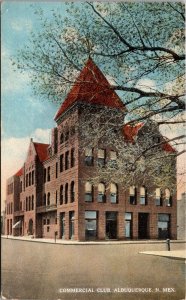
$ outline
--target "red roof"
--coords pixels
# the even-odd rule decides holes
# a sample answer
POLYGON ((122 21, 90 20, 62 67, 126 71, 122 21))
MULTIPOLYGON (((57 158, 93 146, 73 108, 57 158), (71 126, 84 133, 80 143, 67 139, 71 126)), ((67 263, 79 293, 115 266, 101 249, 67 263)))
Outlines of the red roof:
POLYGON ((139 129, 145 124, 143 123, 139 123, 133 126, 129 125, 124 125, 123 128, 123 132, 124 136, 127 141, 132 142, 134 141, 134 139, 138 133, 139 129))
POLYGON ((22 175, 23 175, 23 168, 22 168, 18 171, 16 171, 18 172, 14 175, 19 177, 22 175))
POLYGON ((60 115, 77 101, 107 106, 109 107, 121 109, 126 109, 123 103, 119 97, 116 92, 110 89, 110 85, 109 83, 103 74, 90 57, 79 75, 70 91, 67 96, 65 100, 57 112, 54 119, 57 120, 60 115))
POLYGON ((40 161, 42 162, 46 160, 48 157, 48 150, 49 144, 36 143, 34 142, 35 149, 40 161))
POLYGON ((176 151, 168 142, 163 144, 162 145, 162 149, 167 152, 176 152, 176 151))

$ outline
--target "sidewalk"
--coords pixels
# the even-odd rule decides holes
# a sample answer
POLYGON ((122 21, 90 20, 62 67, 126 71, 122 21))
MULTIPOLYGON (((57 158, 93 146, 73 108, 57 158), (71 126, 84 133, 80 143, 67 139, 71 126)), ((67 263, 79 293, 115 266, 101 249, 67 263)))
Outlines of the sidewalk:
POLYGON ((149 251, 139 252, 139 254, 143 254, 150 255, 159 256, 172 258, 184 260, 186 259, 186 251, 184 250, 175 250, 171 251, 149 251))
MULTIPOLYGON (((99 241, 80 241, 68 240, 56 239, 56 242, 53 237, 53 239, 38 238, 34 238, 31 236, 17 236, 19 237, 13 236, 1 235, 2 238, 8 239, 12 239, 26 241, 33 242, 48 243, 55 244, 74 245, 108 245, 127 244, 165 244, 165 248, 166 246, 166 240, 132 240, 126 241, 120 240, 111 240, 105 241, 107 240, 99 241)), ((172 240, 169 242, 174 243, 186 243, 186 241, 182 240, 172 240)))

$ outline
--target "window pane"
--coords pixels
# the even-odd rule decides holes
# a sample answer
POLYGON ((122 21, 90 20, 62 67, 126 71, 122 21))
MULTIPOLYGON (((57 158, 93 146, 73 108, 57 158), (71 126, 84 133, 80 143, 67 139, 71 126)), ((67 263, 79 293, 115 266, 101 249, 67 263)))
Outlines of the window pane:
POLYGON ((125 220, 131 220, 132 218, 132 213, 125 213, 125 220))
POLYGON ((93 219, 97 218, 96 217, 97 212, 95 211, 85 211, 85 218, 93 219))
POLYGON ((110 151, 110 159, 112 160, 116 160, 117 158, 116 152, 114 151, 110 151))
POLYGON ((116 203, 117 201, 117 195, 116 194, 112 194, 110 195, 111 203, 116 203))
POLYGON ((135 186, 130 186, 130 195, 135 195, 135 186))
POLYGON ((117 192, 117 188, 116 184, 112 183, 111 183, 110 187, 110 191, 112 194, 116 194, 117 192))
POLYGON ((90 182, 86 182, 85 185, 85 192, 87 193, 91 193, 92 191, 92 184, 90 182))
POLYGON ((158 214, 158 221, 169 221, 169 214, 158 214))
POLYGON ((102 183, 101 182, 98 186, 98 192, 104 194, 105 192, 105 185, 102 183))
POLYGON ((91 148, 86 148, 85 151, 85 156, 89 156, 87 157, 91 156, 89 157, 93 156, 93 149, 91 148))
POLYGON ((98 149, 98 158, 100 158, 104 159, 105 157, 105 150, 103 149, 98 149))

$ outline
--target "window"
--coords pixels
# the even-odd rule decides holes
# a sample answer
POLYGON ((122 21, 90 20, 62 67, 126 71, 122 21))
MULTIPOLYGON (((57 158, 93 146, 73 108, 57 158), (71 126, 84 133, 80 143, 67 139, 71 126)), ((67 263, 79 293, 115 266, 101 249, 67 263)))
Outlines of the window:
POLYGON ((57 206, 58 196, 58 192, 56 190, 56 204, 57 206))
POLYGON ((28 198, 26 196, 26 211, 28 211, 28 198))
POLYGON ((32 171, 32 186, 34 183, 34 171, 32 171))
POLYGON ((63 170, 63 156, 64 158, 63 154, 61 155, 60 156, 60 172, 64 171, 63 170))
POLYGON ((31 171, 29 174, 29 187, 31 184, 31 171))
POLYGON ((46 225, 46 219, 43 219, 43 224, 46 225))
POLYGON ((47 227, 47 232, 51 231, 50 230, 50 227, 48 225, 47 227))
POLYGON ((69 169, 69 152, 68 150, 65 154, 65 170, 69 169))
POLYGON ((85 236, 86 240, 95 240, 97 237, 97 212, 95 211, 85 211, 85 236))
POLYGON ((75 165, 75 149, 71 149, 71 167, 74 167, 75 165))
POLYGON ((145 188, 146 187, 140 187, 140 204, 142 205, 146 205, 147 203, 147 198, 146 195, 147 197, 147 192, 145 188))
POLYGON ((168 214, 158 214, 158 238, 163 239, 171 238, 170 237, 170 215, 168 214))
POLYGON ((155 193, 155 202, 156 206, 162 206, 162 193, 160 189, 161 188, 156 188, 155 193))
POLYGON ((125 237, 128 238, 132 238, 132 213, 126 212, 125 215, 125 237))
POLYGON ((47 180, 50 181, 50 167, 48 167, 48 168, 47 172, 48 170, 47 175, 47 180))
POLYGON ((46 198, 46 194, 44 194, 44 205, 46 206, 47 203, 46 198))
POLYGON ((116 184, 115 183, 111 183, 110 186, 110 199, 111 203, 117 203, 118 201, 118 189, 116 184))
POLYGON ((116 151, 110 151, 110 166, 112 167, 116 167, 117 154, 116 151))
POLYGON ((71 202, 74 202, 75 200, 75 185, 73 180, 71 183, 71 202))
POLYGON ((105 149, 98 149, 98 166, 101 167, 105 166, 105 149))
POLYGON ((74 125, 71 129, 70 133, 72 137, 75 133, 75 127, 74 125))
POLYGON ((31 208, 31 197, 29 195, 29 205, 28 209, 30 212, 31 208))
POLYGON ((105 185, 103 183, 99 183, 98 186, 98 202, 105 202, 106 200, 105 189, 105 185))
POLYGON ((74 216, 74 212, 72 211, 70 212, 69 213, 69 224, 70 222, 69 227, 69 232, 70 230, 69 235, 70 239, 73 239, 74 237, 74 218, 75 220, 74 216))
POLYGON ((64 143, 64 135, 65 134, 61 133, 60 138, 60 144, 64 143))
POLYGON ((130 196, 129 194, 129 200, 130 204, 135 205, 137 204, 137 190, 135 186, 130 186, 129 192, 130 196))
POLYGON ((65 135, 65 141, 68 141, 69 137, 69 131, 67 131, 65 135))
POLYGON ((65 204, 69 203, 68 202, 68 183, 66 183, 65 186, 65 204))
POLYGON ((64 204, 63 203, 63 185, 61 185, 60 188, 60 205, 64 204))
POLYGON ((22 185, 23 185, 21 180, 20 185, 20 194, 22 191, 22 185))
POLYGON ((50 193, 48 193, 47 198, 47 204, 49 207, 50 203, 50 193))
POLYGON ((172 198, 170 192, 170 191, 167 187, 165 190, 165 205, 169 207, 172 205, 172 198))
POLYGON ((56 161, 56 179, 58 176, 58 163, 56 161))
POLYGON ((50 223, 50 219, 47 219, 47 225, 51 224, 50 223))
POLYGON ((46 168, 44 168, 44 184, 46 181, 46 168))
POLYGON ((61 218, 61 238, 64 239, 65 237, 65 213, 62 213, 60 214, 61 218))
POLYGON ((34 210, 34 195, 32 195, 32 202, 31 209, 34 210))
POLYGON ((88 166, 92 166, 93 164, 93 149, 89 148, 86 148, 85 151, 85 165, 88 166))
POLYGON ((26 174, 26 187, 28 187, 28 174, 26 174))
POLYGON ((86 182, 85 185, 85 201, 88 202, 92 202, 93 200, 93 194, 92 190, 93 192, 92 184, 90 182, 86 182))

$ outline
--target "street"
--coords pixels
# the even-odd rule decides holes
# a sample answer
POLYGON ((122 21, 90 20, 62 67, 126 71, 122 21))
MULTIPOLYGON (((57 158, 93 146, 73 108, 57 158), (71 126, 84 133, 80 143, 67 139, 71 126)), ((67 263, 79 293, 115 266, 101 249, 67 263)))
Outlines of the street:
MULTIPOLYGON (((172 299, 179 300, 184 299, 185 264, 184 260, 172 259, 170 258, 140 254, 138 253, 144 251, 165 250, 163 244, 134 244, 84 245, 53 244, 7 239, 2 238, 2 294, 8 299, 101 299, 134 299, 138 300, 143 299, 172 299)), ((171 246, 173 250, 184 249, 184 243, 178 243, 171 246)))

